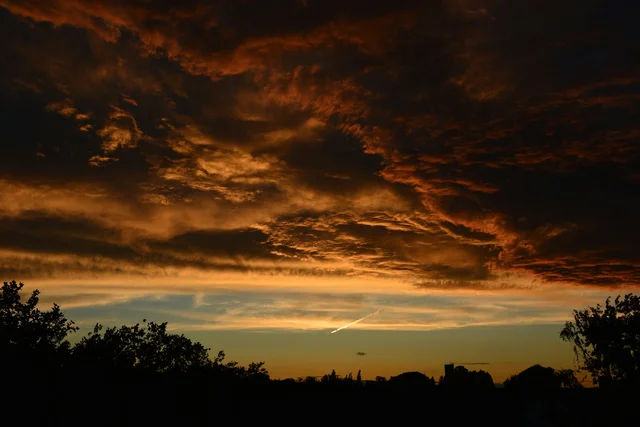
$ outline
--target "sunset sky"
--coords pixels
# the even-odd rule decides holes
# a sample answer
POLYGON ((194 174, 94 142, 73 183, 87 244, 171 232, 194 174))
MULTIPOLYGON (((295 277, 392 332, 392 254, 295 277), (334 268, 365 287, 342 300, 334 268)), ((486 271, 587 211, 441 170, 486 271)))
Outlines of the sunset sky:
POLYGON ((560 368, 574 367, 572 348, 558 337, 564 323, 576 310, 640 288, 640 57, 639 2, 515 0, 366 1, 362 0, 181 0, 0 0, 0 121, 0 276, 41 290, 43 304, 57 303, 86 332, 93 324, 120 325, 151 319, 244 363, 263 360, 274 378, 362 371, 364 379, 417 370, 438 378, 446 362, 482 362, 497 382, 535 363, 560 368), (366 319, 336 333, 329 332, 375 312, 366 319))

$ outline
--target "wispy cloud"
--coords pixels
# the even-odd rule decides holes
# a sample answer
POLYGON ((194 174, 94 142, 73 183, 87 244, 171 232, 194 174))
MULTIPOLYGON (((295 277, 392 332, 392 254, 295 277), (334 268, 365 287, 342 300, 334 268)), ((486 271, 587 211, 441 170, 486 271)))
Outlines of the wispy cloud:
POLYGON ((349 281, 333 288, 327 280, 325 286, 314 289, 293 286, 276 288, 266 284, 259 288, 237 281, 225 286, 218 284, 193 283, 178 285, 168 283, 160 287, 155 279, 147 282, 142 280, 135 285, 115 282, 97 283, 85 282, 71 285, 67 282, 36 284, 43 291, 44 303, 57 302, 64 308, 90 308, 95 313, 116 313, 124 306, 129 316, 137 313, 136 318, 161 318, 169 321, 171 328, 179 330, 321 331, 328 334, 346 329, 424 331, 481 326, 550 324, 562 323, 570 318, 572 309, 594 304, 607 296, 604 292, 596 290, 577 296, 572 288, 533 291, 482 293, 471 291, 450 292, 442 291, 421 291, 409 294, 390 286, 382 293, 369 293, 364 286, 358 290, 349 281), (381 307, 376 312, 361 315, 370 306, 381 307))

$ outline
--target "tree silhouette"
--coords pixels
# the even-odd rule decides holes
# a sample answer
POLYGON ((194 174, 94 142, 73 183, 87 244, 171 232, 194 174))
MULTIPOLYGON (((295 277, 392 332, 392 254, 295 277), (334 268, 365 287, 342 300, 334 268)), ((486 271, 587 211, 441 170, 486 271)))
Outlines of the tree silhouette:
MULTIPOLYGON (((366 401, 381 395, 385 403, 403 393, 408 397, 420 395, 446 413, 481 418, 483 405, 494 401, 514 412, 504 419, 511 420, 521 410, 518 402, 524 403, 528 417, 542 414, 564 425, 576 414, 572 406, 573 393, 554 393, 561 388, 579 388, 580 384, 572 370, 556 370, 535 365, 508 379, 505 388, 519 390, 539 390, 546 393, 531 399, 529 393, 513 393, 491 392, 494 387, 491 375, 483 371, 469 371, 463 366, 447 366, 439 384, 447 392, 440 393, 433 378, 419 372, 405 372, 389 378, 377 376, 375 381, 362 381, 362 373, 339 375, 333 370, 319 379, 314 377, 272 381, 262 361, 244 366, 235 361, 228 361, 223 350, 212 358, 202 344, 168 331, 167 323, 143 322, 132 326, 106 327, 98 324, 72 347, 66 339, 77 327, 66 319, 57 304, 47 311, 38 309, 38 290, 25 301, 21 299, 22 283, 4 283, 0 297, 0 358, 3 383, 11 396, 3 401, 12 412, 22 400, 26 405, 21 411, 30 414, 39 408, 39 414, 34 420, 37 425, 69 425, 68 413, 80 414, 76 418, 84 421, 95 415, 96 402, 108 402, 110 410, 99 413, 107 425, 126 425, 171 422, 177 424, 211 422, 220 409, 227 410, 232 402, 252 402, 252 412, 261 413, 254 404, 268 397, 335 404, 335 397, 366 401), (464 415, 456 412, 466 394, 457 391, 470 392, 464 415)), ((638 336, 638 299, 627 296, 625 300, 576 314, 576 324, 566 324, 563 337, 574 340, 586 351, 576 350, 577 354, 597 355, 591 366, 608 366, 613 379, 635 377, 638 336)), ((607 396, 580 392, 579 397, 593 399, 593 404, 607 396)), ((624 423, 601 422, 597 425, 629 425, 624 423)), ((594 415, 581 409, 580 414, 594 415)), ((614 405, 615 400, 609 400, 608 407, 614 405)))
POLYGON ((451 373, 447 374, 443 377, 442 376, 439 383, 444 389, 459 390, 482 390, 495 388, 491 375, 487 372, 482 370, 476 371, 469 371, 463 366, 456 366, 451 373))
POLYGON ((396 376, 392 376, 388 382, 396 386, 408 387, 413 388, 431 388, 435 386, 435 382, 433 378, 430 378, 424 374, 416 371, 412 372, 405 372, 400 374, 396 376))
POLYGON ((567 322, 560 335, 563 340, 573 343, 574 351, 577 360, 581 368, 589 372, 597 383, 616 381, 638 383, 640 364, 640 297, 628 293, 623 299, 619 296, 612 302, 608 297, 603 308, 600 304, 580 311, 574 309, 574 322, 567 322))
POLYGON ((310 376, 308 376, 301 381, 303 384, 314 385, 318 383, 318 381, 316 377, 310 376))
POLYGON ((109 369, 121 369, 130 370, 134 368, 155 372, 185 372, 190 369, 211 367, 212 363, 208 356, 208 349, 198 343, 194 343, 183 335, 171 334, 166 331, 167 322, 159 324, 152 322, 147 323, 145 318, 146 328, 140 325, 105 328, 100 324, 96 324, 93 330, 73 347, 73 353, 75 360, 80 364, 109 369))
POLYGON ((254 379, 269 379, 269 374, 267 370, 264 366, 265 362, 251 362, 246 370, 246 377, 254 379))
POLYGON ((269 373, 264 366, 265 362, 251 362, 247 368, 240 365, 235 361, 224 362, 226 357, 224 351, 220 351, 213 362, 214 371, 219 375, 229 378, 244 380, 262 381, 269 380, 269 373))
POLYGON ((559 388, 561 387, 561 382, 554 369, 547 367, 543 367, 540 365, 534 365, 517 374, 512 376, 504 382, 505 388, 518 389, 545 390, 549 390, 559 388))
POLYGON ((567 388, 574 389, 583 388, 581 383, 576 376, 576 371, 569 369, 562 369, 560 370, 556 370, 556 374, 560 379, 561 384, 563 388, 567 388))
POLYGON ((553 368, 547 367, 542 367, 541 365, 537 364, 526 369, 516 375, 512 376, 504 382, 505 388, 518 390, 539 391, 548 391, 561 388, 563 384, 563 381, 561 377, 553 368))
POLYGON ((68 334, 74 332, 78 329, 71 320, 67 320, 57 304, 47 311, 42 311, 37 308, 40 291, 34 290, 26 302, 22 302, 20 292, 24 285, 15 281, 8 282, 4 282, 0 295, 0 356, 6 361, 10 360, 14 363, 29 364, 35 367, 46 368, 59 367, 69 350, 70 345, 67 339, 68 334))

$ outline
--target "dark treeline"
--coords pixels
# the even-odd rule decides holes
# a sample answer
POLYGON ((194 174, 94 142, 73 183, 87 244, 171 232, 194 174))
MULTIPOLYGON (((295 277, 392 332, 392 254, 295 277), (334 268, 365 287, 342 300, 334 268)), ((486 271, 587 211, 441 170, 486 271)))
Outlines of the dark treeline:
POLYGON ((419 416, 425 425, 440 419, 455 426, 466 423, 502 425, 640 425, 636 410, 624 403, 633 401, 637 395, 640 339, 640 298, 631 295, 575 314, 575 322, 568 322, 560 336, 573 344, 581 369, 593 377, 599 388, 584 388, 574 372, 535 365, 508 379, 502 388, 497 389, 489 372, 468 370, 463 366, 445 365, 445 374, 436 380, 419 372, 406 372, 389 378, 379 377, 372 381, 363 380, 360 372, 340 375, 333 371, 323 376, 280 380, 271 379, 262 361, 243 366, 228 359, 222 350, 212 359, 208 349, 184 336, 168 332, 166 323, 144 322, 131 326, 105 328, 99 324, 72 345, 67 338, 78 330, 57 305, 43 311, 38 306, 38 290, 24 300, 21 295, 23 285, 14 281, 3 285, 0 297, 0 352, 3 420, 19 419, 18 425, 150 425, 155 424, 208 425, 234 420, 242 423, 250 421, 314 424, 323 421, 397 422, 419 416))

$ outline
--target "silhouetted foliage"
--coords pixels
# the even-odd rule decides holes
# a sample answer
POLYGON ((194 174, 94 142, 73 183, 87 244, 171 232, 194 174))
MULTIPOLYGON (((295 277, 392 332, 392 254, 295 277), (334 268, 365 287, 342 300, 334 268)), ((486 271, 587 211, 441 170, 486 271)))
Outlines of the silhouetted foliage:
POLYGON ((572 389, 584 388, 580 381, 576 376, 576 372, 571 369, 563 369, 561 370, 556 370, 556 374, 560 379, 563 388, 572 389))
POLYGON ((487 372, 482 370, 476 371, 469 371, 463 366, 456 366, 453 371, 440 378, 439 385, 448 390, 486 390, 495 388, 491 375, 487 372))
POLYGON ((505 388, 523 390, 549 390, 561 388, 561 381, 553 368, 543 367, 540 365, 534 365, 517 374, 512 376, 504 382, 505 388))
POLYGON ((264 366, 265 362, 251 362, 248 367, 241 366, 238 362, 234 361, 225 362, 226 355, 225 355, 224 351, 220 351, 214 360, 213 363, 214 372, 222 377, 239 379, 240 380, 263 381, 269 381, 269 373, 264 366))
POLYGON ((154 322, 148 322, 145 327, 140 325, 105 328, 100 324, 96 324, 93 330, 73 347, 73 355, 76 362, 81 365, 89 365, 93 368, 120 369, 130 370, 135 368, 155 372, 185 372, 190 369, 212 367, 213 363, 209 358, 207 349, 199 343, 194 343, 183 335, 171 334, 167 332, 167 323, 158 324, 154 322))
POLYGON ((326 383, 337 383, 340 379, 335 370, 331 370, 333 371, 329 374, 324 375, 321 380, 321 382, 326 383))
POLYGON ((224 382, 264 382, 269 380, 269 373, 264 367, 264 362, 250 363, 247 368, 234 361, 226 362, 224 352, 220 351, 213 361, 209 358, 208 349, 198 342, 193 342, 183 335, 174 334, 167 332, 167 324, 143 321, 143 325, 126 326, 105 328, 99 324, 72 347, 66 337, 78 329, 71 320, 67 320, 57 304, 47 311, 42 311, 37 307, 39 300, 39 291, 35 290, 27 301, 23 302, 20 293, 24 285, 13 282, 3 284, 0 296, 0 355, 4 366, 13 366, 17 372, 28 367, 29 372, 38 370, 53 374, 52 368, 64 368, 67 376, 75 374, 80 379, 85 373, 96 379, 99 374, 104 378, 112 379, 137 373, 154 374, 183 374, 195 372, 201 377, 224 382))
POLYGON ((432 378, 430 378, 424 374, 419 372, 414 371, 412 372, 405 372, 400 374, 396 376, 392 376, 389 380, 389 382, 395 385, 399 385, 415 387, 435 387, 435 380, 432 378))
POLYGON ((463 366, 446 365, 445 373, 437 387, 433 378, 417 371, 407 372, 388 378, 377 376, 374 381, 364 380, 361 370, 341 376, 334 370, 324 376, 272 381, 262 362, 242 366, 238 362, 228 361, 223 350, 211 359, 207 348, 181 335, 169 333, 166 323, 144 322, 132 326, 106 327, 98 324, 72 347, 66 339, 77 327, 66 319, 57 305, 47 311, 38 310, 38 290, 26 302, 20 299, 22 284, 4 283, 0 297, 0 350, 3 386, 10 396, 2 404, 16 413, 24 414, 35 425, 73 425, 77 422, 110 425, 211 425, 232 414, 245 420, 248 415, 264 416, 272 407, 270 402, 285 402, 299 410, 337 407, 345 402, 383 406, 397 400, 406 402, 415 398, 421 411, 426 403, 460 424, 477 422, 500 411, 499 423, 521 425, 533 411, 557 422, 549 425, 576 425, 577 420, 585 421, 578 425, 624 425, 628 411, 616 419, 590 414, 583 408, 598 404, 612 405, 616 400, 608 395, 591 395, 586 391, 563 390, 580 386, 572 370, 555 370, 535 365, 512 377, 506 383, 507 390, 496 390, 490 375, 484 371, 469 371, 463 366), (553 404, 532 407, 529 393, 511 393, 522 389, 546 392, 537 398, 547 401, 553 396, 553 404), (105 405, 106 410, 95 411, 99 404, 105 405), (582 403, 588 398, 592 404, 582 403))
POLYGON ((34 290, 29 298, 23 303, 20 293, 24 285, 13 281, 8 283, 4 282, 0 295, 0 354, 4 362, 18 363, 22 365, 29 364, 42 368, 60 367, 69 352, 70 345, 67 339, 68 334, 74 332, 78 329, 72 321, 66 319, 59 306, 54 304, 50 310, 42 311, 37 308, 39 300, 39 290, 34 290))
POLYGON ((640 377, 639 373, 640 365, 640 297, 628 293, 622 299, 619 295, 612 303, 610 298, 606 299, 605 306, 599 305, 578 311, 574 309, 574 322, 567 322, 560 335, 563 340, 573 343, 576 357, 581 368, 589 372, 596 382, 603 383, 614 381, 637 384, 640 377))
POLYGON ((524 391, 536 391, 541 392, 565 388, 580 388, 581 386, 573 370, 561 370, 557 371, 552 368, 539 365, 534 365, 524 370, 518 374, 512 376, 504 382, 505 388, 510 389, 524 391))

